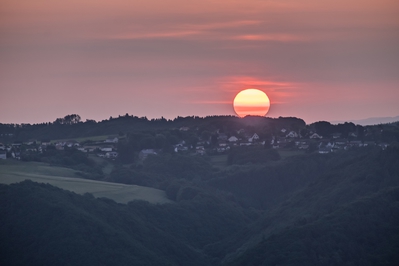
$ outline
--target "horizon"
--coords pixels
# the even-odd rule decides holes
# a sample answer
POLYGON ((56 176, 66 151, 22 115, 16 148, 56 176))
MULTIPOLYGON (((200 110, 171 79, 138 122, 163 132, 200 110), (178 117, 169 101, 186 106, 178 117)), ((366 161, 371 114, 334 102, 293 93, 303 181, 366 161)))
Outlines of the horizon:
POLYGON ((399 70, 399 2, 391 0, 312 1, 308 0, 269 1, 265 2, 240 0, 227 2, 211 0, 194 3, 178 0, 137 2, 125 0, 107 1, 71 1, 64 3, 42 0, 30 2, 4 0, 0 10, 0 123, 41 123, 71 114, 79 114, 85 119, 101 120, 127 113, 140 117, 156 118, 184 116, 234 115, 233 98, 242 90, 252 88, 262 90, 270 99, 269 117, 301 117, 307 124, 319 121, 352 121, 399 116, 399 78, 397 74, 399 70))
POLYGON ((120 114, 116 116, 110 116, 107 118, 100 119, 98 120, 89 118, 85 118, 77 114, 69 114, 65 116, 58 117, 50 121, 43 121, 35 123, 4 123, 0 121, 0 124, 10 124, 21 125, 25 124, 36 125, 49 123, 50 124, 56 122, 56 120, 60 118, 64 118, 69 115, 77 115, 81 118, 80 122, 83 123, 93 120, 98 123, 112 119, 116 119, 126 117, 126 116, 140 118, 145 118, 149 121, 161 119, 165 119, 168 121, 173 121, 179 118, 197 117, 200 119, 204 119, 210 117, 234 117, 240 119, 244 119, 250 117, 268 118, 272 119, 287 118, 295 118, 300 119, 304 121, 306 125, 309 125, 318 122, 328 122, 334 125, 348 123, 353 123, 357 125, 366 126, 371 126, 381 124, 385 124, 399 122, 399 116, 391 117, 371 117, 363 119, 353 120, 330 121, 326 120, 321 120, 309 122, 304 119, 300 117, 292 116, 283 116, 275 117, 255 115, 249 115, 242 117, 236 114, 218 115, 213 115, 199 116, 195 115, 179 116, 179 115, 171 118, 162 116, 158 117, 139 116, 132 114, 127 113, 123 114, 120 114))

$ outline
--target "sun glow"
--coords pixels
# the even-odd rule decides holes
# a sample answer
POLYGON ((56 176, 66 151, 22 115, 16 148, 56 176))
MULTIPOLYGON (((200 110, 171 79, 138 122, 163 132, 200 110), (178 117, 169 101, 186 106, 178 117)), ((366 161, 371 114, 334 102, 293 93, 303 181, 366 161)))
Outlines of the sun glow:
POLYGON ((270 101, 267 95, 263 91, 256 89, 247 89, 238 93, 235 98, 233 103, 234 109, 237 115, 241 117, 244 117, 248 115, 260 116, 264 116, 268 113, 270 106, 270 101))

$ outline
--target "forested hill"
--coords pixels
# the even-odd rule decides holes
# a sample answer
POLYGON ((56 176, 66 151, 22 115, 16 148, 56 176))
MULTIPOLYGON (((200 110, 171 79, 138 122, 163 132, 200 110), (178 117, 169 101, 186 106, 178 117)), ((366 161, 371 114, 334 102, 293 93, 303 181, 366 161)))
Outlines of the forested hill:
POLYGON ((82 196, 47 185, 30 182, 0 186, 0 265, 224 265, 399 265, 399 147, 393 145, 384 150, 373 148, 357 149, 341 153, 304 155, 268 164, 235 166, 218 172, 204 180, 196 179, 188 185, 192 192, 189 197, 182 197, 173 204, 155 205, 136 200, 124 206, 107 199, 96 199, 89 194, 82 196))
POLYGON ((298 158, 287 164, 291 178, 280 174, 276 179, 276 172, 271 169, 271 173, 252 172, 252 178, 239 178, 235 175, 225 178, 224 183, 234 183, 224 186, 231 191, 237 191, 237 183, 241 186, 241 191, 257 191, 255 187, 262 187, 265 193, 256 193, 252 197, 269 203, 269 210, 246 231, 210 248, 215 256, 221 249, 225 258, 225 265, 397 265, 399 261, 399 147, 392 147, 384 151, 370 149, 345 153, 338 156, 311 159, 301 163, 298 158), (270 204, 270 193, 274 198, 283 197, 276 205, 270 204), (230 255, 226 256, 226 250, 232 247, 234 242, 230 255), (302 171, 295 165, 299 163, 303 165, 302 171), (284 196, 290 189, 294 192, 284 196), (309 173, 304 175, 303 171, 309 173))
POLYGON ((200 117, 196 116, 178 117, 172 120, 163 118, 155 119, 149 119, 126 114, 125 115, 98 121, 87 119, 84 123, 79 115, 75 114, 59 118, 52 122, 36 124, 4 124, 0 123, 0 142, 6 143, 19 142, 25 142, 29 140, 46 141, 61 139, 68 139, 98 136, 117 135, 122 136, 130 133, 139 132, 162 132, 174 130, 188 130, 196 133, 200 135, 215 132, 224 133, 228 135, 235 134, 240 130, 244 129, 248 132, 255 132, 263 134, 265 136, 284 136, 291 131, 295 132, 303 138, 309 138, 311 132, 316 133, 325 138, 333 137, 334 134, 339 134, 340 137, 347 138, 354 134, 355 139, 374 141, 381 141, 389 143, 393 141, 399 141, 399 122, 381 125, 369 126, 364 127, 353 123, 345 123, 334 125, 325 121, 321 121, 306 125, 305 121, 299 118, 293 117, 284 117, 274 118, 250 116, 243 118, 232 116, 216 116, 200 117))
POLYGON ((281 128, 285 127, 297 130, 305 126, 305 122, 301 119, 288 117, 284 118, 248 117, 243 119, 233 116, 216 116, 200 117, 196 116, 182 117, 178 117, 172 120, 168 120, 164 118, 154 119, 148 119, 145 117, 139 117, 126 114, 115 118, 111 117, 108 119, 97 122, 92 120, 81 121, 80 115, 74 114, 57 119, 53 122, 36 124, 0 124, 0 141, 14 140, 15 141, 25 141, 29 139, 46 140, 73 138, 104 135, 111 135, 142 131, 149 131, 171 129, 179 129, 183 127, 195 128, 205 130, 214 131, 220 129, 227 129, 236 130, 248 126, 262 127, 267 126, 271 129, 281 128))

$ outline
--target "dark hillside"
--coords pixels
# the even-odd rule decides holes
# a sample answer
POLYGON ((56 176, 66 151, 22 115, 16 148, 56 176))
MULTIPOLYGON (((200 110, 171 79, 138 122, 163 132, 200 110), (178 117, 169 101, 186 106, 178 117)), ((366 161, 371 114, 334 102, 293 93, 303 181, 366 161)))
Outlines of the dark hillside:
POLYGON ((368 197, 360 198, 335 210, 311 223, 304 222, 295 226, 287 227, 279 232, 264 239, 254 247, 235 260, 225 264, 228 265, 357 265, 399 265, 399 187, 391 189, 383 190, 368 197))
POLYGON ((89 194, 82 196, 47 185, 27 181, 17 184, 0 186, 0 247, 1 251, 0 265, 208 265, 209 261, 200 251, 203 246, 213 242, 220 241, 235 232, 242 229, 251 221, 245 213, 238 208, 215 199, 199 200, 187 203, 164 205, 154 205, 141 201, 132 202, 127 205, 121 205, 107 199, 95 199, 89 194))
MULTIPOLYGON (((218 245, 208 247, 209 252, 217 256, 220 250, 226 251, 230 247, 232 254, 226 257, 229 265, 233 262, 228 258, 235 257, 235 265, 340 265, 338 258, 332 258, 338 253, 345 265, 364 265, 363 260, 370 261, 384 258, 387 262, 398 261, 398 257, 392 257, 395 251, 399 250, 399 215, 399 207, 398 203, 399 195, 399 149, 392 147, 384 151, 369 149, 363 149, 337 156, 325 157, 326 161, 322 169, 313 180, 308 180, 290 195, 286 193, 286 200, 271 207, 268 212, 248 229, 218 245), (304 239, 305 231, 309 238, 304 239), (316 231, 315 236, 308 233, 316 231), (239 255, 246 250, 243 257, 239 255), (343 238, 336 239, 337 235, 343 238), (276 260, 270 259, 277 256, 276 260), (323 247, 320 251, 317 247, 323 247), (373 248, 377 245, 378 249, 373 248)), ((379 265, 398 265, 390 263, 383 264, 379 265)), ((377 265, 370 262, 368 265, 377 265)))
MULTIPOLYGON (((392 145, 383 150, 376 147, 361 148, 328 154, 308 154, 257 164, 231 165, 221 170, 209 170, 208 160, 195 161, 195 157, 168 156, 149 157, 141 168, 130 171, 144 171, 155 180, 165 178, 169 182, 165 192, 177 202, 173 204, 155 205, 142 201, 134 201, 124 205, 105 199, 96 199, 89 194, 82 196, 47 185, 27 181, 17 184, 0 186, 0 265, 198 265, 399 265, 399 147, 392 145)), ((116 171, 115 176, 122 174, 116 171)))

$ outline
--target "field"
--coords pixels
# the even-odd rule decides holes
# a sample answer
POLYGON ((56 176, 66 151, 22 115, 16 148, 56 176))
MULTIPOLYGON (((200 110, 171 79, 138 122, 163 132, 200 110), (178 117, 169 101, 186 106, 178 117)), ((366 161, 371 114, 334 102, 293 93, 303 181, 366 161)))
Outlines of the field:
POLYGON ((52 140, 51 143, 61 142, 65 141, 69 141, 73 140, 79 142, 79 143, 87 141, 99 142, 103 142, 104 141, 109 137, 117 137, 120 139, 124 138, 117 135, 101 135, 99 136, 81 137, 76 138, 60 139, 52 140))
POLYGON ((171 202, 166 196, 165 192, 157 189, 133 185, 127 185, 115 183, 96 181, 78 178, 75 177, 75 170, 61 167, 50 166, 44 163, 11 161, 12 160, 0 161, 0 183, 6 184, 17 183, 27 179, 29 179, 35 182, 50 184, 66 190, 72 191, 79 194, 90 193, 97 197, 104 197, 112 199, 117 202, 122 203, 126 203, 133 200, 144 200, 153 203, 167 203, 171 202))
POLYGON ((285 150, 282 149, 278 150, 278 151, 282 159, 285 159, 292 156, 302 155, 306 153, 305 152, 300 150, 285 150))
POLYGON ((222 169, 227 167, 227 155, 212 155, 214 156, 210 156, 211 162, 213 166, 217 168, 222 169))
MULTIPOLYGON (((228 155, 222 154, 224 155, 214 155, 210 156, 210 159, 213 166, 219 169, 223 169, 227 167, 228 165, 227 161, 228 155)), ((282 159, 285 159, 292 156, 302 155, 306 153, 304 151, 296 150, 285 150, 281 149, 277 151, 280 155, 282 159)), ((274 164, 277 162, 270 162, 274 164)))

